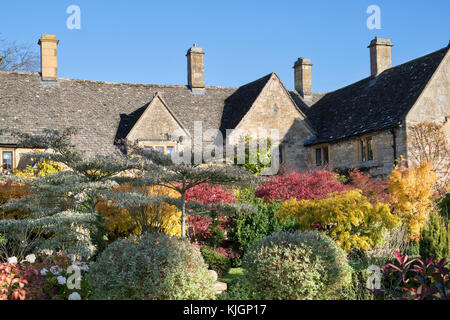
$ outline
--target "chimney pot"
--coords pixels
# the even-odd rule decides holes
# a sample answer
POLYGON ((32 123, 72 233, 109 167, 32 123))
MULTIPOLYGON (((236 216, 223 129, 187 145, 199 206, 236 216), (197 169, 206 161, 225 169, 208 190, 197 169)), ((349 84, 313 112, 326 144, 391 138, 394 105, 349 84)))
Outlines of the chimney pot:
POLYGON ((371 76, 376 77, 384 71, 392 67, 391 48, 393 45, 389 38, 383 38, 375 37, 371 42, 368 47, 370 50, 370 56, 371 76))
POLYGON ((55 35, 46 34, 42 34, 41 38, 38 42, 41 48, 41 76, 43 81, 57 81, 57 46, 59 42, 55 35))

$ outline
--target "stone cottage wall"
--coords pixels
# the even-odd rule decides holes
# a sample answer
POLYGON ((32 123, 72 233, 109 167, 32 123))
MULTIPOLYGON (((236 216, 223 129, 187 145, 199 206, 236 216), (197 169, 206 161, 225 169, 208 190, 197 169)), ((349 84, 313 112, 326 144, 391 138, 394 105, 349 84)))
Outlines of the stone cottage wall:
MULTIPOLYGON (((277 76, 273 75, 269 82, 255 102, 252 108, 242 120, 238 126, 236 132, 256 132, 260 129, 266 130, 279 129, 279 137, 283 145, 283 157, 285 161, 282 165, 286 169, 303 170, 312 164, 311 154, 308 149, 304 147, 304 141, 313 135, 305 121, 304 116, 300 113, 281 83, 277 76)), ((235 132, 228 138, 232 141, 238 137, 235 132)))

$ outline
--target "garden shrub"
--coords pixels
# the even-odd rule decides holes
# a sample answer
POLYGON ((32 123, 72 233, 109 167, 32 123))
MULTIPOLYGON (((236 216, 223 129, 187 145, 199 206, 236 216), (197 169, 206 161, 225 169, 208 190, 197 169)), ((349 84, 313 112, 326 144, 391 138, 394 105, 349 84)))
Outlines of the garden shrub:
MULTIPOLYGON (((199 217, 188 216, 187 221, 189 228, 189 234, 193 242, 206 242, 213 241, 208 244, 218 247, 222 244, 220 242, 224 240, 224 232, 230 219, 223 217, 212 218, 207 216, 199 217)), ((192 188, 186 191, 186 201, 195 201, 204 204, 235 203, 236 199, 232 190, 226 189, 219 186, 214 186, 207 183, 203 183, 192 188)))
POLYGON ((399 219, 391 213, 388 205, 383 203, 378 203, 372 204, 362 195, 360 190, 351 190, 322 199, 297 201, 294 199, 284 202, 277 214, 283 219, 295 218, 299 224, 301 230, 307 230, 316 229, 324 231, 333 239, 345 250, 349 253, 352 249, 361 250, 367 250, 372 247, 377 246, 383 239, 383 231, 392 229, 399 224, 399 219))
POLYGON ((429 257, 426 261, 418 258, 411 258, 407 255, 403 255, 398 252, 394 252, 395 259, 384 266, 381 269, 383 275, 382 280, 382 288, 374 292, 379 298, 388 300, 392 299, 397 300, 448 300, 450 297, 450 272, 448 268, 449 262, 444 258, 439 261, 429 257))
POLYGON ((439 260, 443 258, 450 258, 448 238, 448 225, 445 219, 437 213, 433 211, 430 215, 429 219, 425 227, 422 232, 421 239, 419 242, 419 249, 420 255, 423 259, 427 259, 431 257, 439 260))
POLYGON ((25 217, 27 214, 27 212, 19 210, 10 210, 6 211, 2 209, 2 206, 10 200, 18 199, 29 194, 28 189, 30 188, 27 186, 23 186, 13 182, 9 181, 5 183, 0 182, 0 219, 19 219, 25 217))
POLYGON ((440 215, 448 221, 450 217, 450 193, 447 193, 441 200, 439 203, 440 215))
POLYGON ((368 173, 364 173, 357 169, 353 169, 349 171, 349 184, 355 188, 360 189, 365 197, 372 203, 380 202, 384 203, 388 203, 392 200, 390 196, 388 191, 389 183, 387 180, 383 180, 379 178, 372 177, 370 172, 368 173))
POLYGON ((299 172, 274 177, 270 180, 260 185, 256 192, 256 196, 262 198, 266 201, 284 201, 294 198, 298 200, 303 200, 318 199, 326 197, 329 193, 338 192, 351 189, 351 187, 344 185, 337 179, 336 175, 328 171, 322 170, 323 171, 318 171, 298 173, 299 172))
MULTIPOLYGON (((272 233, 287 229, 292 226, 287 220, 285 224, 276 216, 276 212, 280 209, 281 203, 276 201, 272 202, 264 202, 264 200, 256 197, 254 189, 245 189, 240 191, 238 202, 249 204, 254 206, 258 209, 256 213, 238 212, 234 215, 229 227, 228 232, 229 239, 231 240, 234 248, 238 252, 240 256, 243 256, 248 249, 257 241, 272 233)), ((240 266, 240 262, 239 259, 234 259, 235 266, 240 266)))
MULTIPOLYGON (((156 202, 152 204, 137 207, 119 208, 112 202, 102 201, 96 207, 102 217, 106 218, 104 223, 108 230, 108 235, 110 239, 114 240, 132 235, 140 236, 145 233, 152 232, 159 232, 171 235, 181 235, 181 226, 180 221, 181 213, 175 206, 162 202, 156 202)), ((115 189, 115 192, 125 192, 135 190, 142 193, 146 196, 153 196, 158 197, 167 196, 174 197, 175 193, 168 188, 157 186, 138 188, 125 184, 115 189)))
POLYGON ((337 296, 344 300, 374 300, 375 298, 374 294, 367 288, 367 283, 368 277, 366 269, 356 269, 352 268, 351 277, 351 282, 338 291, 337 296))
POLYGON ((261 300, 256 292, 252 288, 252 287, 246 278, 241 277, 231 280, 227 285, 227 290, 218 296, 218 300, 261 300))
POLYGON ((119 240, 108 246, 91 268, 89 275, 89 280, 92 290, 92 298, 104 300, 120 300, 124 299, 137 300, 183 300, 210 299, 214 297, 213 279, 202 257, 199 249, 192 245, 189 241, 167 235, 154 233, 144 235, 139 239, 130 238, 119 240))
POLYGON ((259 241, 244 255, 243 266, 245 270, 245 276, 251 287, 261 299, 272 300, 297 300, 330 299, 337 298, 338 291, 349 284, 351 280, 351 268, 348 263, 345 252, 330 238, 324 234, 316 231, 298 231, 294 233, 284 232, 274 234, 259 241))
POLYGON ((389 177, 389 191, 392 198, 392 204, 395 212, 408 225, 410 240, 419 241, 421 231, 427 220, 428 216, 432 209, 432 198, 434 191, 433 186, 437 179, 435 174, 432 169, 433 165, 430 163, 423 163, 419 165, 413 165, 410 169, 404 165, 396 166, 389 177))
POLYGON ((219 278, 222 277, 227 274, 231 267, 231 263, 229 259, 212 248, 207 246, 205 246, 201 248, 201 253, 205 262, 209 267, 209 269, 213 270, 217 272, 219 278))

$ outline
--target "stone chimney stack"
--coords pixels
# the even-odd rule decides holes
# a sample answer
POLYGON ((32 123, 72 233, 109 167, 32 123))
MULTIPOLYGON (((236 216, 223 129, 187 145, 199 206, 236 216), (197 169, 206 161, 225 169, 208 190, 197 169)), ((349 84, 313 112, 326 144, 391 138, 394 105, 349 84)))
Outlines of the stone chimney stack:
POLYGON ((203 92, 205 88, 204 71, 204 56, 205 52, 202 48, 198 47, 195 44, 188 50, 187 55, 188 79, 188 84, 193 92, 203 92))
POLYGON ((57 81, 57 46, 60 40, 57 40, 55 35, 43 34, 41 38, 38 43, 41 48, 41 76, 43 81, 57 81))
POLYGON ((368 48, 370 48, 370 56, 371 74, 374 78, 383 72, 383 71, 388 69, 392 67, 391 49, 392 45, 390 39, 385 38, 381 38, 375 37, 371 42, 368 48))
POLYGON ((294 65, 295 86, 295 90, 301 94, 305 100, 312 100, 312 95, 311 72, 311 66, 312 68, 311 60, 307 58, 298 58, 294 65))

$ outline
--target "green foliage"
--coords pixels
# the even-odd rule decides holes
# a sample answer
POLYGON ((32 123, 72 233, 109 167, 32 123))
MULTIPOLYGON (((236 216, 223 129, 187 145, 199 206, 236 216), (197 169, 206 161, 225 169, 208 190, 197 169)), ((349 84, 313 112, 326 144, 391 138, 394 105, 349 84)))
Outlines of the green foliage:
POLYGON ((350 283, 339 290, 338 294, 342 299, 347 300, 374 300, 375 298, 372 292, 367 289, 367 283, 368 277, 366 269, 352 269, 351 278, 352 278, 350 283))
MULTIPOLYGON (((272 157, 271 150, 271 140, 267 138, 266 146, 258 145, 252 141, 254 139, 249 136, 245 136, 244 141, 246 143, 245 156, 245 164, 237 164, 241 167, 252 174, 259 176, 263 170, 271 167, 271 161, 272 157), (248 145, 253 143, 254 145, 251 147, 248 145)), ((235 163, 237 163, 237 156, 235 156, 235 163)))
POLYGON ((185 300, 210 299, 214 298, 213 280, 199 250, 188 241, 162 234, 146 234, 139 239, 125 239, 119 240, 110 245, 99 257, 97 261, 92 265, 89 275, 89 282, 92 287, 92 299, 109 300, 185 300))
POLYGON ((244 255, 243 266, 246 270, 245 277, 250 284, 252 289, 263 299, 274 300, 298 300, 333 299, 338 297, 339 290, 348 285, 351 280, 351 269, 348 263, 345 252, 331 239, 322 233, 314 231, 298 232, 293 233, 283 232, 274 234, 259 241, 244 255))
POLYGON ((433 211, 430 215, 429 219, 425 227, 422 232, 422 236, 419 242, 419 249, 420 255, 423 259, 427 259, 431 257, 439 260, 445 258, 450 259, 450 253, 448 239, 448 225, 445 219, 437 213, 433 211))
POLYGON ((441 216, 447 220, 448 221, 450 217, 450 193, 447 193, 440 202, 439 204, 440 212, 441 216))
POLYGON ((216 271, 218 275, 218 277, 222 277, 227 274, 231 267, 231 263, 229 259, 221 254, 217 252, 212 248, 207 246, 205 246, 201 248, 201 253, 205 262, 209 267, 209 269, 216 271))
MULTIPOLYGON (((287 229, 293 225, 288 222, 282 223, 275 215, 281 206, 281 202, 264 202, 264 200, 255 196, 255 189, 242 189, 239 194, 238 202, 249 204, 257 208, 257 211, 253 213, 241 212, 237 212, 234 216, 229 228, 228 235, 233 244, 234 247, 242 257, 248 249, 257 241, 272 233, 287 229)), ((238 260, 236 265, 239 265, 238 260)))
POLYGON ((218 300, 261 300, 258 295, 253 289, 249 282, 243 277, 239 277, 231 280, 228 284, 227 291, 224 292, 217 297, 218 300))
MULTIPOLYGON (((108 200, 108 191, 117 186, 113 176, 136 167, 122 155, 88 158, 81 151, 74 148, 72 138, 78 131, 73 128, 68 128, 61 131, 53 130, 44 130, 40 135, 31 135, 18 132, 10 132, 19 139, 18 145, 22 147, 35 148, 55 151, 51 153, 31 153, 24 156, 34 159, 43 165, 41 169, 46 173, 57 172, 49 175, 33 177, 9 177, 5 178, 29 187, 27 194, 22 196, 16 201, 10 201, 3 206, 3 210, 12 210, 30 212, 29 216, 22 220, 6 219, 0 221, 0 228, 11 240, 23 242, 23 234, 33 234, 38 236, 34 238, 31 248, 36 250, 46 248, 69 251, 87 257, 99 252, 105 247, 107 230, 103 224, 104 220, 96 210, 96 206, 100 200, 108 200), (63 166, 67 171, 59 171, 63 166)), ((122 201, 129 201, 129 197, 122 195, 122 201)))

